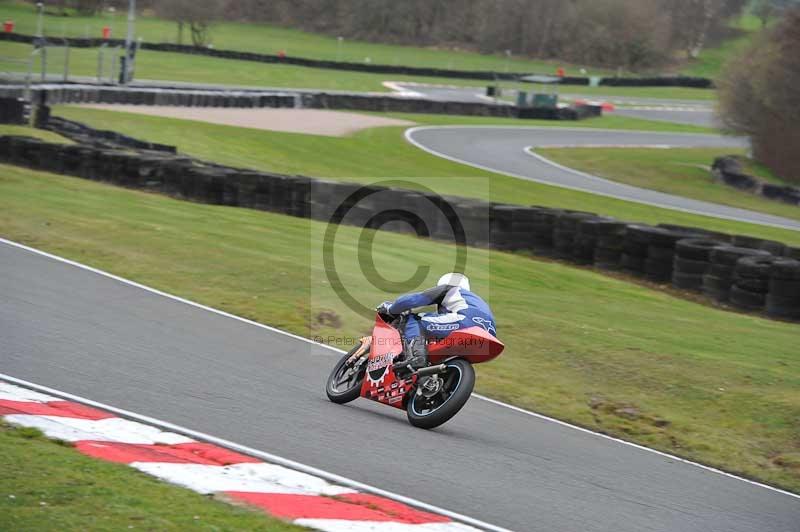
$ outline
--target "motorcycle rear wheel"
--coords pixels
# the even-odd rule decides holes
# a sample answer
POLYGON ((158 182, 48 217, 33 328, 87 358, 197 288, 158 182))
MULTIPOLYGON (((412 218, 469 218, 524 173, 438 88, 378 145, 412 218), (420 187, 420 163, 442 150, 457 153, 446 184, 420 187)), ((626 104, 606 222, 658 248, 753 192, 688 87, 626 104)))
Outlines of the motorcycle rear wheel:
POLYGON ((334 367, 329 376, 326 385, 326 393, 330 401, 339 404, 351 402, 360 396, 361 386, 366 373, 366 364, 362 364, 361 368, 354 374, 347 376, 348 370, 352 371, 352 367, 347 366, 348 359, 361 347, 361 342, 349 352, 342 357, 334 367))
POLYGON ((410 423, 416 427, 426 429, 434 428, 448 421, 466 404, 473 390, 475 381, 475 375, 473 367, 466 359, 454 359, 446 362, 447 372, 440 377, 445 381, 440 391, 430 398, 418 394, 415 389, 407 404, 407 416, 410 423))

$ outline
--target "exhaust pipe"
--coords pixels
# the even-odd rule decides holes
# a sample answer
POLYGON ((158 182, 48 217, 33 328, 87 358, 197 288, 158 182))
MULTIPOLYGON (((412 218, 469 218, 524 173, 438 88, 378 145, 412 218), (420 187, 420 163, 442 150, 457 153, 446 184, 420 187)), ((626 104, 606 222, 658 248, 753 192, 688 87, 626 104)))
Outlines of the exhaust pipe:
POLYGON ((440 364, 435 366, 429 366, 421 369, 416 372, 416 375, 420 377, 443 373, 446 371, 446 364, 440 364))

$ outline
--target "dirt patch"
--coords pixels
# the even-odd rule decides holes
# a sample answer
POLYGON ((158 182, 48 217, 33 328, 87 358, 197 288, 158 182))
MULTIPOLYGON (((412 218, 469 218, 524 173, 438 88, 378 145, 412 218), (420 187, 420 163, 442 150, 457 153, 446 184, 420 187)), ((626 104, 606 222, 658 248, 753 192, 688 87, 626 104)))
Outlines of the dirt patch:
POLYGON ((102 104, 88 104, 81 107, 135 113, 147 115, 199 121, 217 124, 265 130, 331 136, 344 136, 365 129, 384 126, 411 126, 416 124, 409 121, 356 113, 325 110, 305 109, 272 109, 193 107, 152 106, 102 104))

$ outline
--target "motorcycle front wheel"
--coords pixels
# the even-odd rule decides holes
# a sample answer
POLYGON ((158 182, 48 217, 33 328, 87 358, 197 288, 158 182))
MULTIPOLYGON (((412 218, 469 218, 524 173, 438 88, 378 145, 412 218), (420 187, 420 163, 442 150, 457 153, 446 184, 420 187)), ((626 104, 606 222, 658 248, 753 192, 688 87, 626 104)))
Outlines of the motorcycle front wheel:
POLYGON ((433 393, 420 394, 416 389, 408 401, 406 410, 409 422, 415 427, 430 429, 438 426, 448 421, 465 405, 473 390, 475 381, 475 374, 472 365, 464 359, 454 359, 446 362, 446 372, 438 377, 443 381, 438 390, 433 393))
POLYGON ((349 352, 342 357, 335 366, 328 378, 326 385, 326 393, 330 401, 339 404, 343 404, 354 400, 359 397, 363 380, 366 373, 366 364, 362 363, 359 369, 355 369, 354 364, 347 364, 348 359, 361 347, 361 342, 349 352))

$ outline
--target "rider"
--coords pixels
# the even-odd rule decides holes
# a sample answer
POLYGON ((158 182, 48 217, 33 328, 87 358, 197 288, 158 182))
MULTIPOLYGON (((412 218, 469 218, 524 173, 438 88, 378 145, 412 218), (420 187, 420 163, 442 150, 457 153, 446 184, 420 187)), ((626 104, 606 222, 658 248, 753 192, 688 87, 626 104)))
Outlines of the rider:
POLYGON ((487 303, 477 295, 470 291, 469 279, 461 273, 449 273, 442 276, 435 287, 422 291, 401 296, 394 302, 388 301, 381 304, 377 310, 388 315, 397 315, 415 308, 437 304, 437 313, 409 314, 404 330, 405 351, 408 355, 407 360, 397 365, 417 369, 427 366, 427 350, 426 341, 428 337, 442 339, 457 330, 474 326, 480 326, 496 337, 497 333, 493 315, 487 303))

